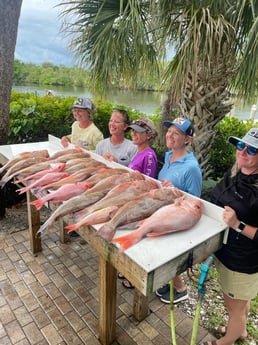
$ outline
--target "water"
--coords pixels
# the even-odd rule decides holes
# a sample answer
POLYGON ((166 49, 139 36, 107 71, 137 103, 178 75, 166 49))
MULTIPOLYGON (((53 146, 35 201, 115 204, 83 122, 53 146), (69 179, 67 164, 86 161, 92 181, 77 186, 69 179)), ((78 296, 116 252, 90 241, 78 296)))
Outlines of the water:
MULTIPOLYGON (((167 96, 166 92, 138 91, 110 89, 107 93, 107 100, 113 103, 128 106, 134 109, 136 109, 144 114, 149 115, 154 114, 158 112, 162 104, 165 100, 167 96)), ((59 96, 65 97, 72 96, 94 98, 95 96, 92 92, 85 88, 73 87, 65 87, 55 86, 52 90, 54 95, 59 96)), ((243 120, 249 119, 250 117, 252 105, 244 105, 240 102, 237 102, 231 112, 231 115, 243 120)), ((46 95, 47 91, 46 87, 31 85, 26 86, 13 86, 14 91, 22 92, 35 93, 42 96, 46 95)), ((257 121, 258 115, 257 109, 254 113, 254 117, 257 121)))

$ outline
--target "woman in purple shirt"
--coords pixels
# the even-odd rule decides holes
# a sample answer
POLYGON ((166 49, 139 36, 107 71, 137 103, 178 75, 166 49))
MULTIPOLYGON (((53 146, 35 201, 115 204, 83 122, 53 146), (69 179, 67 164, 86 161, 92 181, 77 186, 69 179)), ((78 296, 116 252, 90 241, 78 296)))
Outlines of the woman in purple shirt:
MULTIPOLYGON (((158 162, 156 154, 154 150, 149 146, 149 142, 156 137, 158 133, 155 126, 151 120, 145 118, 141 118, 134 121, 127 127, 132 129, 131 135, 133 144, 137 145, 137 152, 129 164, 129 168, 136 170, 144 174, 153 178, 156 178, 157 174, 158 162)), ((134 287, 129 280, 127 280, 119 271, 118 276, 119 279, 123 279, 122 284, 125 287, 130 289, 134 288, 134 287)))
POLYGON ((137 145, 137 152, 129 164, 129 168, 136 170, 146 175, 151 177, 156 178, 157 174, 158 160, 155 151, 149 146, 149 142, 157 136, 157 131, 155 126, 151 120, 146 118, 142 118, 134 121, 127 127, 132 129, 131 135, 133 144, 137 145))

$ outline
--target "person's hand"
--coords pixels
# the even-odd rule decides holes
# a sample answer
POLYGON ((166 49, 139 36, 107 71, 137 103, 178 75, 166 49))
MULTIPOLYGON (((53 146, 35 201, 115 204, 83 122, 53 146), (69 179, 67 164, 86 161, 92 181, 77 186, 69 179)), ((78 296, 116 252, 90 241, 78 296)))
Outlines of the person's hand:
POLYGON ((118 162, 117 161, 117 159, 109 152, 104 152, 102 156, 106 159, 110 161, 118 162))
POLYGON ((234 229, 237 229, 240 222, 237 217, 236 212, 231 207, 227 206, 224 207, 223 218, 224 222, 230 227, 234 229))
POLYGON ((174 185, 168 180, 162 180, 161 183, 162 187, 171 187, 174 185))
POLYGON ((68 146, 70 141, 69 140, 67 136, 63 136, 61 139, 61 145, 62 143, 63 147, 67 147, 68 146))

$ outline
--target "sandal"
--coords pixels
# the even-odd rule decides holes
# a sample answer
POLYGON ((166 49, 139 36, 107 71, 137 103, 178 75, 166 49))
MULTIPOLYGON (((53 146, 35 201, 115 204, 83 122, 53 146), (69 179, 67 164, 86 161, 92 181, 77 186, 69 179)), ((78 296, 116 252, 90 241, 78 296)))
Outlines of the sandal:
POLYGON ((126 279, 122 281, 122 284, 125 288, 130 289, 134 289, 134 287, 129 280, 126 279))
POLYGON ((204 342, 198 344, 200 345, 217 345, 217 341, 215 340, 211 341, 208 342, 206 341, 204 342))
POLYGON ((120 279, 125 279, 125 278, 120 271, 119 273, 118 271, 117 278, 120 279))

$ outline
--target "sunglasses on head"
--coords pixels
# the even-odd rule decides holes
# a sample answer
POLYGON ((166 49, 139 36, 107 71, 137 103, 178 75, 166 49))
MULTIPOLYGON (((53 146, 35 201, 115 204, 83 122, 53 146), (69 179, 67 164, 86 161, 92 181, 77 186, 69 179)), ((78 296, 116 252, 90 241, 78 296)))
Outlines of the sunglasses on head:
POLYGON ((144 122, 141 120, 136 120, 132 121, 132 124, 134 124, 139 126, 145 129, 146 129, 147 132, 151 132, 151 128, 144 122))
POLYGON ((247 153, 252 156, 256 155, 256 154, 258 150, 258 149, 257 149, 254 147, 247 145, 243 142, 242 141, 238 141, 236 145, 237 150, 242 151, 243 151, 246 146, 247 148, 247 153))

